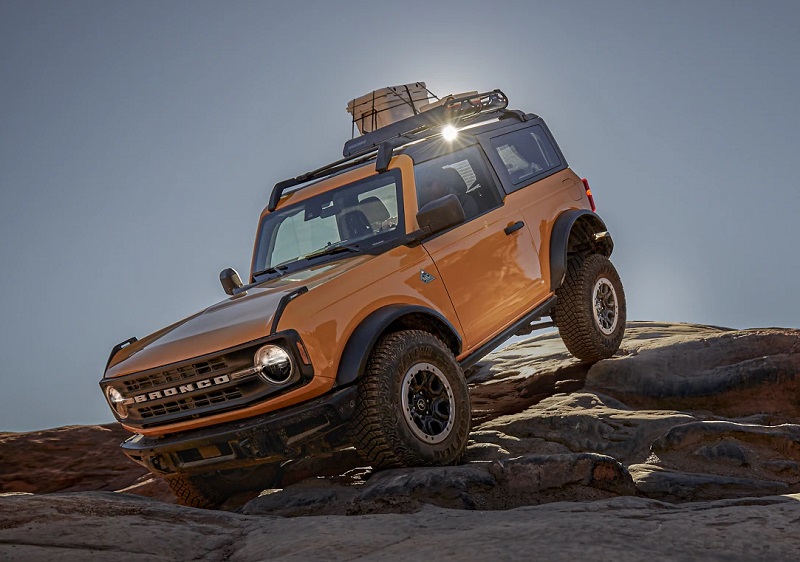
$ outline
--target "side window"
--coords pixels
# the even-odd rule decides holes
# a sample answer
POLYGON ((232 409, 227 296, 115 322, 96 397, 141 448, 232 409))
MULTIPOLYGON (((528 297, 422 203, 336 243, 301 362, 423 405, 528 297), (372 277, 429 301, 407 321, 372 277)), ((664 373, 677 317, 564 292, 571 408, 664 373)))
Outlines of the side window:
POLYGON ((379 232, 389 230, 397 226, 399 216, 398 212, 397 189, 397 185, 393 183, 385 185, 358 195, 358 208, 364 213, 372 228, 373 232, 379 232))
POLYGON ((498 192, 479 151, 476 147, 471 147, 415 165, 415 177, 419 209, 430 201, 449 194, 455 194, 461 203, 467 220, 500 205, 501 201, 498 192))
POLYGON ((491 143, 505 166, 510 182, 514 185, 529 182, 538 176, 561 165, 561 162, 555 150, 541 126, 535 125, 496 137, 491 139, 491 143))

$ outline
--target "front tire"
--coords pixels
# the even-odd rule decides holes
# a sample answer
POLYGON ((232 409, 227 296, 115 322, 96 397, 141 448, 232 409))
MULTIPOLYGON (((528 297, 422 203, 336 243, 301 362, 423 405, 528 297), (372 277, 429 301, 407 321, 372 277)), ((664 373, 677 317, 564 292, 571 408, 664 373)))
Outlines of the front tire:
POLYGON ((178 473, 166 476, 165 479, 173 494, 181 505, 205 509, 217 509, 231 497, 243 492, 254 491, 259 491, 278 485, 281 478, 281 469, 278 463, 268 463, 250 467, 190 475, 183 473, 178 473))
POLYGON ((563 342, 572 355, 584 361, 594 362, 611 357, 619 348, 624 334, 626 318, 626 305, 623 287, 617 271, 607 257, 593 253, 585 258, 573 258, 569 261, 564 283, 556 292, 557 298, 555 314, 556 324, 563 342))
POLYGON ((356 416, 353 423, 353 440, 361 455, 375 468, 443 465, 456 464, 463 456, 469 436, 471 416, 467 385, 460 367, 452 353, 438 338, 424 331, 408 330, 389 334, 380 340, 373 351, 364 374, 359 380, 356 416))
POLYGON ((204 509, 216 509, 225 500, 225 496, 222 494, 202 476, 192 476, 180 473, 164 477, 167 484, 180 505, 204 509))

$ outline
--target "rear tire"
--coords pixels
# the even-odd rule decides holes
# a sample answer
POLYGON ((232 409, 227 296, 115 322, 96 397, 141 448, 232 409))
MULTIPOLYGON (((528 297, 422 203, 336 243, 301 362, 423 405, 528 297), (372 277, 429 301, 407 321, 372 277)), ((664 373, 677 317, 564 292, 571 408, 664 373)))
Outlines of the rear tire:
POLYGON ((380 340, 373 351, 364 374, 359 380, 356 416, 353 422, 353 440, 360 454, 375 468, 445 465, 457 463, 464 454, 469 436, 471 418, 468 389, 463 373, 451 351, 436 337, 424 331, 408 330, 389 334, 380 340))
POLYGON ((573 258, 569 260, 564 284, 556 291, 557 299, 555 313, 555 321, 562 339, 571 354, 584 361, 594 362, 611 357, 618 350, 624 335, 626 316, 626 305, 623 287, 617 271, 607 257, 597 254, 592 254, 583 259, 573 258))

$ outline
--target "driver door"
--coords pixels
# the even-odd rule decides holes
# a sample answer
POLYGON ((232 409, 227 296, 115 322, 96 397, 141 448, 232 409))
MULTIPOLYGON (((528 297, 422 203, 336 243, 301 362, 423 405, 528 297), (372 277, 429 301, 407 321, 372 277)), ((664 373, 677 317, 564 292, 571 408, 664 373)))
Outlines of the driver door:
MULTIPOLYGON (((466 194, 475 202, 476 215, 467 217, 467 221, 428 240, 423 245, 432 258, 451 299, 465 335, 465 350, 472 349, 489 339, 532 308, 544 295, 544 285, 532 237, 519 210, 503 205, 497 187, 479 150, 471 147, 418 165, 415 170, 418 193, 424 191, 427 177, 440 176, 441 169, 457 169, 467 185, 466 194)), ((463 190, 463 186, 452 190, 456 193, 463 190)))

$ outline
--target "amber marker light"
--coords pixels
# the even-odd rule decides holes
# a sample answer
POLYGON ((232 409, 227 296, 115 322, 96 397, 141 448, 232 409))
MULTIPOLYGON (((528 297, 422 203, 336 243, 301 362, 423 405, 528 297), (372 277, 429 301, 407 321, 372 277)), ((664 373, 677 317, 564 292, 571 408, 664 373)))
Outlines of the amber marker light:
POLYGON ((296 347, 303 363, 307 365, 311 364, 309 359, 308 354, 303 343, 299 339, 296 343, 296 347))
POLYGON ((590 187, 587 179, 583 177, 582 181, 585 187, 585 191, 591 207, 592 212, 596 212, 596 207, 590 187))

